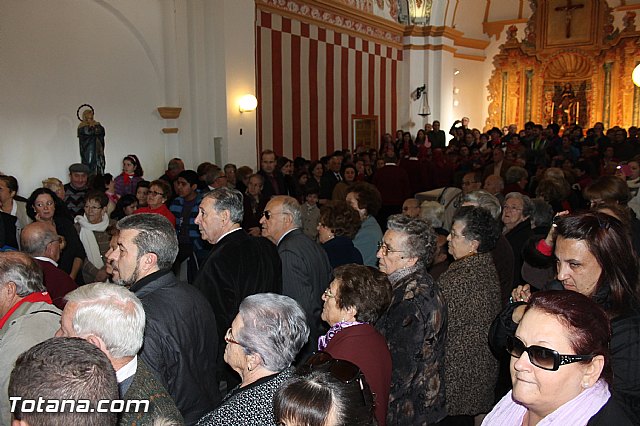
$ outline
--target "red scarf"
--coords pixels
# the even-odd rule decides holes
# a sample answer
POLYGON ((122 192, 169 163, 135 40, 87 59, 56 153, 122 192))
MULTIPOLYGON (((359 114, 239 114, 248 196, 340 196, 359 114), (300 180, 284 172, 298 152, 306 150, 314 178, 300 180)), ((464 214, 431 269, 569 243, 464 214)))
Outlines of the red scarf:
POLYGON ((35 292, 23 298, 14 305, 0 320, 0 329, 2 329, 12 314, 14 312, 24 303, 29 303, 44 302, 52 305, 52 300, 48 292, 44 291, 45 292, 35 292))
POLYGON ((124 172, 122 173, 124 180, 124 184, 127 185, 128 185, 131 180, 131 178, 135 175, 133 174, 128 174, 124 172))

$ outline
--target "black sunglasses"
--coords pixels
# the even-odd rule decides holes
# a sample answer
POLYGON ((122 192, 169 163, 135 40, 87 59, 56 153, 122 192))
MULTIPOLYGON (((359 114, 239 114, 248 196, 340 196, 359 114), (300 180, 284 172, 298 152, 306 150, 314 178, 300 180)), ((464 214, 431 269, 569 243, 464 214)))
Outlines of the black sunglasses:
POLYGON ((507 336, 507 351, 513 358, 520 358, 524 352, 527 352, 530 360, 533 365, 539 368, 550 371, 556 371, 560 366, 577 362, 591 360, 596 355, 561 355, 555 350, 535 345, 527 347, 521 340, 513 336, 507 336))
MULTIPOLYGON (((309 374, 315 368, 329 364, 329 370, 334 377, 346 384, 348 384, 361 377, 361 370, 354 364, 348 361, 334 358, 328 353, 323 351, 319 351, 309 357, 305 363, 301 367, 300 372, 303 374, 309 374)), ((362 388, 362 383, 359 384, 362 388)))

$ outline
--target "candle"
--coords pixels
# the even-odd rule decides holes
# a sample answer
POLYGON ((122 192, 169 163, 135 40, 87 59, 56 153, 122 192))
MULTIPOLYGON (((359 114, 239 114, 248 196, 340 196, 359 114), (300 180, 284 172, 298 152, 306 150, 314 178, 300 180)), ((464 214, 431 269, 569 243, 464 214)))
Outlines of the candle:
POLYGON ((576 124, 580 123, 579 122, 579 102, 576 102, 576 124))
POLYGON ((556 103, 552 102, 551 118, 551 122, 554 122, 554 112, 555 104, 556 103))

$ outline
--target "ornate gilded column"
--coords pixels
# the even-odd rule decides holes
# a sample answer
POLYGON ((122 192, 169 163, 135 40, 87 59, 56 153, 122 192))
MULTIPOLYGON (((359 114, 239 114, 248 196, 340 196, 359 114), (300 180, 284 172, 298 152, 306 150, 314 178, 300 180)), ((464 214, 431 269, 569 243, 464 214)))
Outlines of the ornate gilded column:
POLYGON ((533 78, 534 72, 531 68, 524 71, 526 80, 525 85, 525 94, 524 117, 525 122, 531 121, 532 92, 533 78))
POLYGON ((502 91, 501 102, 501 112, 500 127, 506 126, 506 115, 508 91, 508 76, 509 78, 508 72, 502 72, 502 88, 501 93, 502 91))
POLYGON ((605 73, 604 78, 603 104, 603 115, 602 119, 605 129, 609 128, 610 119, 611 93, 611 72, 613 64, 612 62, 608 62, 603 65, 604 73, 605 73))

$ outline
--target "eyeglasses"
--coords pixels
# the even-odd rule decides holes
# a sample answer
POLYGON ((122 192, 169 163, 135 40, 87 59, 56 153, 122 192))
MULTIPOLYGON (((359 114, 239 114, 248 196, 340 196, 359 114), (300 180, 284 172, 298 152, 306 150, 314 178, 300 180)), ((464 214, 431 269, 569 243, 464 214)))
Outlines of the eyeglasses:
POLYGON ((330 288, 327 288, 323 293, 325 297, 330 298, 335 298, 335 295, 332 293, 330 288))
POLYGON ((264 210, 262 214, 262 216, 266 218, 266 220, 270 220, 273 215, 278 214, 289 214, 286 212, 282 212, 284 211, 278 212, 272 212, 268 210, 264 210))
POLYGON ((524 352, 527 352, 530 360, 533 365, 539 368, 550 371, 556 371, 560 366, 577 362, 591 360, 596 355, 561 355, 555 350, 535 345, 527 347, 521 340, 513 336, 507 336, 507 351, 513 358, 520 358, 524 352))
POLYGON ((103 208, 99 206, 85 206, 85 210, 91 210, 93 211, 100 210, 103 208))
POLYGON ((156 192, 156 191, 149 190, 147 193, 147 195, 158 196, 156 195, 164 196, 164 193, 160 192, 156 192))
POLYGON ((313 370, 323 366, 328 365, 328 369, 332 376, 343 383, 348 384, 357 380, 361 391, 363 405, 367 405, 364 386, 362 379, 362 374, 360 368, 354 364, 348 361, 334 358, 328 353, 323 351, 319 351, 309 357, 305 363, 298 368, 298 373, 304 375, 310 374, 313 370))
POLYGON ((401 253, 405 251, 406 250, 394 250, 390 248, 389 247, 384 241, 380 241, 377 245, 377 250, 381 252, 382 256, 386 256, 389 254, 387 253, 392 253, 396 252, 401 253))
POLYGON ((242 346, 239 342, 234 339, 232 333, 232 328, 230 327, 226 332, 224 340, 228 343, 232 344, 236 344, 240 346, 242 346))
POLYGON ((516 206, 510 205, 504 205, 503 208, 504 210, 517 211, 522 211, 523 209, 516 206))
POLYGON ((62 236, 58 236, 58 238, 50 241, 50 242, 47 243, 47 245, 58 242, 60 245, 60 249, 63 250, 66 246, 66 241, 64 237, 62 236))

